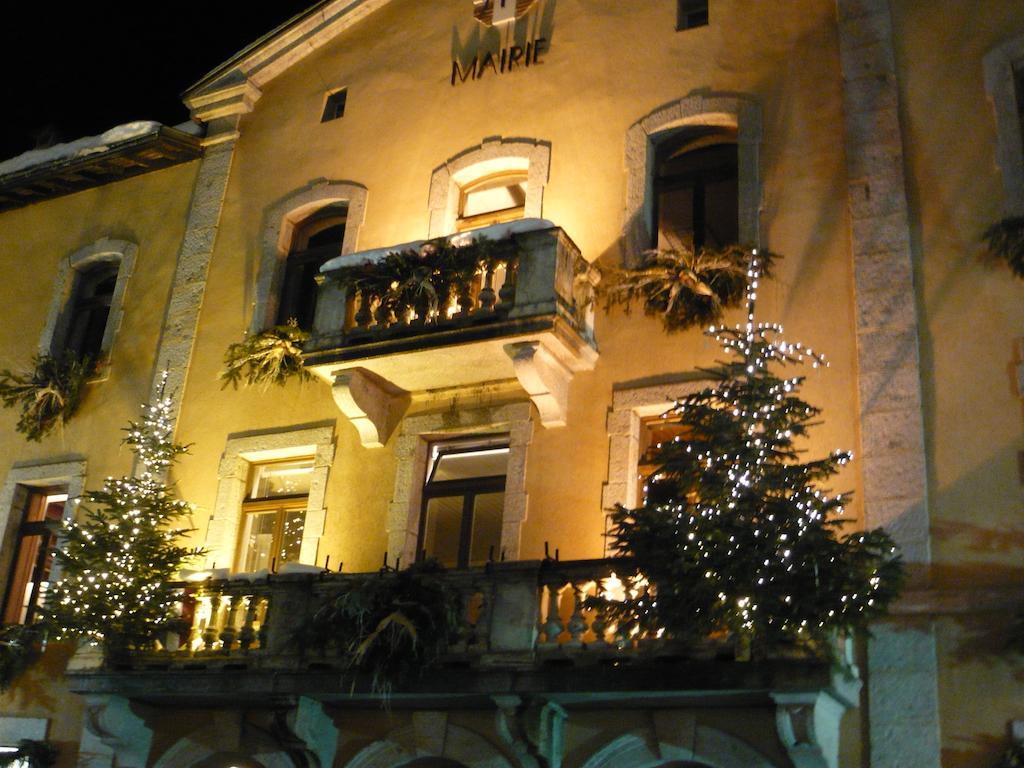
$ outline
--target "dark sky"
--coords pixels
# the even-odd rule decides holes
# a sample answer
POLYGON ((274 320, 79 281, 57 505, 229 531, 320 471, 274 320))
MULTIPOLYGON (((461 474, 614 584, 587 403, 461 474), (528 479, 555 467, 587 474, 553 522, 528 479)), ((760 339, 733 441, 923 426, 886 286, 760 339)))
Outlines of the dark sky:
POLYGON ((251 2, 236 0, 208 0, 177 5, 153 2, 43 2, 39 0, 18 0, 3 11, 0 43, 0 160, 33 148, 41 141, 68 141, 135 120, 155 120, 172 126, 189 118, 179 94, 215 66, 295 14, 314 4, 314 0, 267 0, 251 2))

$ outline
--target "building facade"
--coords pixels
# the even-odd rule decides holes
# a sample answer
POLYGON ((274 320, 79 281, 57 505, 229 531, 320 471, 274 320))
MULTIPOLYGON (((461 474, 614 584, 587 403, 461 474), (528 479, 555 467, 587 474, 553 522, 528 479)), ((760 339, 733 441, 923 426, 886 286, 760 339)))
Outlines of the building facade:
POLYGON ((33 354, 68 350, 100 360, 76 417, 36 443, 15 432, 16 413, 0 411, 0 521, 5 624, 26 620, 39 596, 47 520, 76 515, 78 494, 132 468, 119 434, 169 370, 179 441, 193 446, 173 472, 178 495, 194 504, 192 541, 206 550, 189 633, 127 669, 97 669, 87 656, 57 644, 0 699, 0 743, 46 738, 59 746, 58 765, 119 766, 617 766, 970 766, 994 764, 1024 711, 1024 658, 1006 644, 1023 592, 1021 283, 985 260, 982 234, 995 220, 1024 213, 1024 12, 1010 3, 932 4, 903 0, 803 0, 786 4, 675 0, 324 0, 227 61, 184 94, 192 125, 130 124, 90 141, 0 163, 0 254, 8 268, 0 288, 2 364, 24 367, 33 354), (589 266, 635 266, 649 247, 748 244, 784 255, 760 292, 758 314, 829 357, 832 366, 809 377, 804 394, 825 411, 807 450, 853 449, 856 458, 835 483, 853 491, 857 526, 886 526, 900 545, 910 578, 892 616, 854 649, 846 672, 790 660, 680 659, 645 649, 610 650, 579 602, 611 571, 604 559, 608 508, 639 501, 644 451, 658 438, 651 419, 698 384, 719 349, 696 329, 667 335, 657 319, 593 303, 589 266), (329 660, 302 656, 286 633, 340 576, 413 561, 422 550, 446 562, 475 611, 451 659, 381 705, 379 696, 345 682, 329 660), (339 269, 438 237, 470 241, 485 226, 488 238, 520 248, 518 269, 498 266, 436 325, 376 315, 331 280, 339 269), (314 380, 270 388, 224 388, 220 379, 226 347, 292 317, 312 335, 304 354, 314 380))

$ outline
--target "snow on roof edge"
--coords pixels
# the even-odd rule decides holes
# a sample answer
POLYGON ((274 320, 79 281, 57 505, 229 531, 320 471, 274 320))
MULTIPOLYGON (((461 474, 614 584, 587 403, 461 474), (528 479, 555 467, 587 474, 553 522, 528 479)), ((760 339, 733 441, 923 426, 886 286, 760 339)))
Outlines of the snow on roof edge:
POLYGON ((70 160, 107 151, 112 145, 142 136, 153 133, 164 127, 161 123, 153 121, 135 121, 113 127, 100 135, 83 137, 73 141, 59 144, 43 149, 30 150, 14 157, 0 162, 0 178, 38 166, 64 160, 70 160))

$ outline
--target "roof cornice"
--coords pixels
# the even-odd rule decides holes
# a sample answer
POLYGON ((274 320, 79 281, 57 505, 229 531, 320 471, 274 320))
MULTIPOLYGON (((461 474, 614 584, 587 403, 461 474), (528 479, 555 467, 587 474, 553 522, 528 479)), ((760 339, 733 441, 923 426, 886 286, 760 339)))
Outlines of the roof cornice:
POLYGON ((244 114, 251 111, 267 83, 353 25, 385 5, 392 0, 323 0, 318 4, 288 21, 258 40, 206 75, 183 94, 183 99, 195 119, 206 122, 215 117, 244 114))

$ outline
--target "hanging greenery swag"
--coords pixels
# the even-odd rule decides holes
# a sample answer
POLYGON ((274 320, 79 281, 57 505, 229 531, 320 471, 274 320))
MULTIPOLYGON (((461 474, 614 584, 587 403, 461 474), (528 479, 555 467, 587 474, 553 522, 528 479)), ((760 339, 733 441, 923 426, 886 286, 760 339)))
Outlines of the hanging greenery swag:
POLYGON ((65 424, 77 411, 84 393, 84 386, 94 369, 89 359, 78 359, 71 354, 55 355, 43 354, 34 357, 31 370, 26 373, 16 372, 6 369, 0 371, 0 400, 5 408, 20 407, 21 413, 15 429, 31 441, 39 441, 57 426, 65 424))
POLYGON ((345 674, 350 675, 367 675, 374 692, 387 695, 393 687, 435 662, 458 632, 464 607, 460 593, 445 577, 446 570, 435 560, 425 560, 400 571, 388 569, 374 577, 356 582, 321 607, 296 633, 296 642, 300 647, 324 650, 331 646, 345 656, 345 674))
MULTIPOLYGON (((640 266, 635 269, 602 269, 602 280, 597 286, 597 293, 604 298, 606 310, 620 304, 628 313, 635 303, 642 303, 646 315, 661 318, 666 331, 670 333, 697 326, 704 327, 721 322, 724 309, 739 306, 744 296, 751 250, 738 246, 731 246, 721 250, 703 249, 654 250, 646 253, 640 266)), ((759 251, 764 277, 770 277, 776 255, 759 251)))
POLYGON ((5 691, 21 673, 37 659, 40 653, 40 647, 45 631, 41 624, 12 624, 0 628, 0 692, 5 691))
POLYGON ((223 389, 230 385, 236 390, 241 383, 248 386, 259 385, 265 387, 273 385, 283 386, 294 378, 304 381, 313 379, 312 375, 303 367, 302 346, 310 337, 309 333, 299 328, 296 321, 292 319, 286 324, 269 328, 249 336, 242 341, 229 345, 224 356, 224 369, 220 375, 223 389))
POLYGON ((412 310, 428 322, 436 320, 453 298, 461 304, 468 301, 477 275, 484 271, 492 272, 500 264, 513 266, 518 263, 521 253, 514 239, 492 240, 482 238, 465 245, 455 245, 442 238, 427 242, 419 248, 390 252, 378 261, 368 261, 331 271, 330 278, 351 293, 357 291, 361 294, 364 305, 375 304, 378 321, 386 325, 393 324, 412 310))
POLYGON ((1006 262, 1012 271, 1017 277, 1024 278, 1024 217, 1010 217, 998 222, 987 229, 983 236, 987 243, 991 255, 1006 262))

